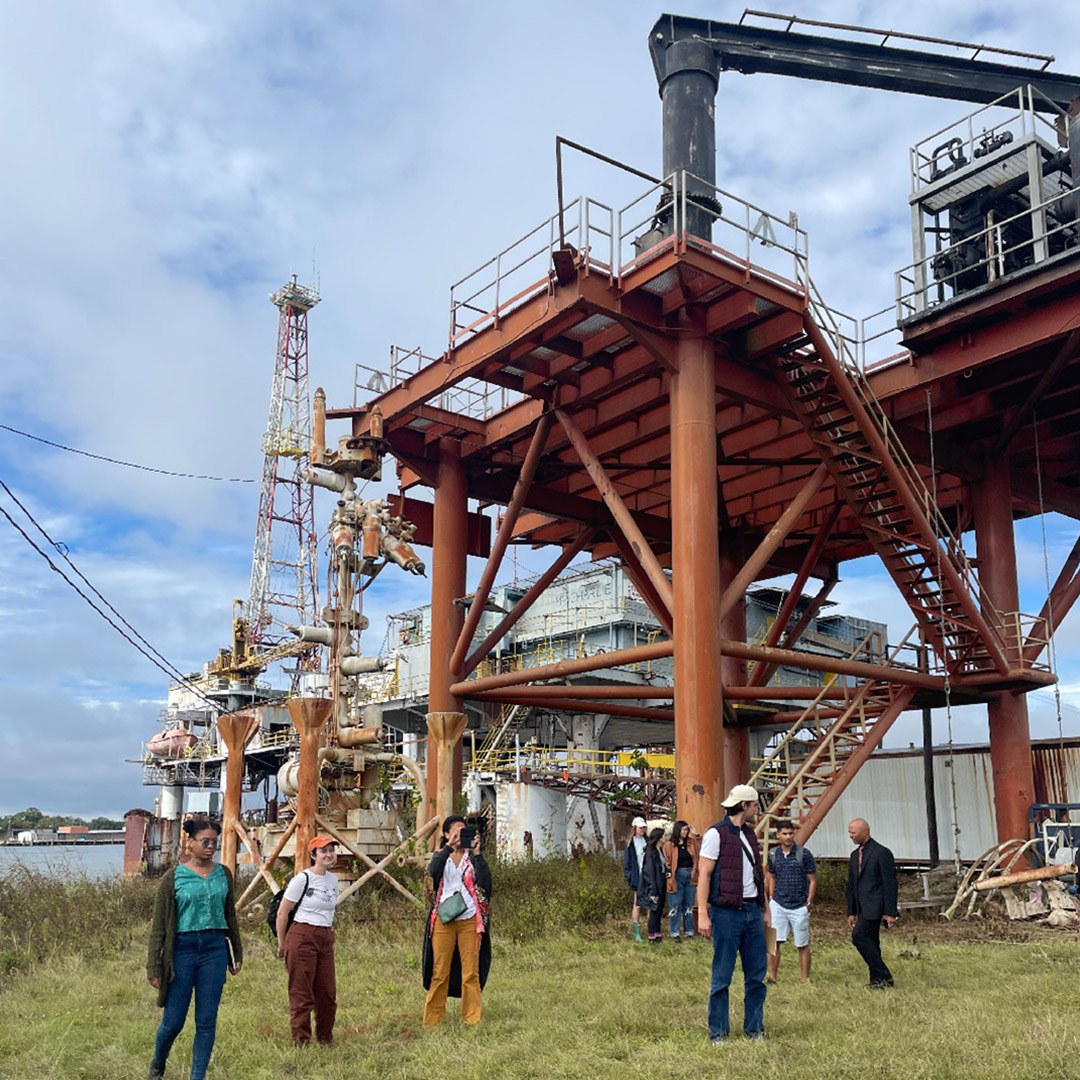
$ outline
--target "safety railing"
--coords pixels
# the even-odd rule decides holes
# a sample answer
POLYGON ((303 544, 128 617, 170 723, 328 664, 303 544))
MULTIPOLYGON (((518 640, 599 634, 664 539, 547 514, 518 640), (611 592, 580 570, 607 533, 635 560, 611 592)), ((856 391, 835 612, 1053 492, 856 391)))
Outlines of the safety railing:
MULTIPOLYGON (((470 337, 489 327, 498 326, 505 311, 552 287, 552 254, 560 248, 559 217, 557 213, 545 219, 524 235, 451 286, 449 346, 452 350, 470 337)), ((585 268, 611 275, 613 260, 614 210, 590 197, 580 197, 563 207, 563 239, 578 252, 585 268)))
POLYGON ((1052 197, 1027 208, 1010 217, 994 221, 980 232, 974 233, 896 272, 896 298, 895 315, 898 323, 904 323, 946 301, 993 283, 1006 275, 1047 260, 1067 251, 1074 252, 1080 244, 1080 229, 1072 216, 1074 199, 1080 198, 1080 192, 1065 190, 1052 197))
POLYGON ((672 243, 672 235, 685 240, 687 244, 707 250, 730 264, 762 276, 783 287, 792 289, 797 265, 807 259, 808 234, 800 228, 794 213, 785 219, 683 170, 652 186, 621 208, 616 215, 619 259, 618 274, 620 284, 630 272, 649 261, 672 243), (687 226, 702 222, 711 223, 711 240, 702 239, 687 226))
POLYGON ((1066 117, 1066 112, 1030 84, 1000 97, 928 136, 915 145, 910 152, 912 192, 916 192, 957 172, 971 163, 1008 153, 1007 147, 1027 140, 1032 136, 1041 136, 1053 146, 1058 142, 1057 121, 1066 117))
POLYGON ((646 773, 660 776, 675 770, 675 757, 673 753, 659 753, 617 750, 612 751, 526 745, 494 749, 483 756, 482 771, 501 773, 527 771, 542 774, 586 774, 605 773, 636 777, 646 773))

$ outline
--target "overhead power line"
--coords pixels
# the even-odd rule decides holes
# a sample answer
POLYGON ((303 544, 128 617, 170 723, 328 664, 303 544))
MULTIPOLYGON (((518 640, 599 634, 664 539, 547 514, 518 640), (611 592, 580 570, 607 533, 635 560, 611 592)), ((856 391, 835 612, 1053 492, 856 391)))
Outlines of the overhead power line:
POLYGON ((0 512, 23 538, 70 587, 101 617, 144 657, 168 678, 182 684, 215 710, 219 710, 219 704, 207 695, 141 635, 79 570, 64 550, 64 545, 54 540, 1 479, 0 486, 34 526, 92 592, 119 621, 118 623, 73 581, 67 575, 4 508, 0 506, 0 512))
POLYGON ((8 425, 0 424, 0 429, 30 440, 67 452, 97 460, 155 474, 183 478, 223 482, 251 484, 257 482, 251 478, 225 477, 168 470, 126 461, 68 446, 50 440, 15 428, 8 425))

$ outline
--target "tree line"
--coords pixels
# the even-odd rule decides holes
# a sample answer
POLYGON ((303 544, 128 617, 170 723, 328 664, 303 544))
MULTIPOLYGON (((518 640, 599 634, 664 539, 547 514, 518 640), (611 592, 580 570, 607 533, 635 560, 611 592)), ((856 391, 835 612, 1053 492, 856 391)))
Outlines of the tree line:
POLYGON ((81 818, 67 815, 48 815, 35 807, 29 807, 23 810, 7 816, 0 816, 0 835, 9 836, 20 831, 42 829, 55 829, 61 826, 76 825, 85 825, 91 830, 121 830, 124 826, 123 821, 97 816, 88 821, 81 818))

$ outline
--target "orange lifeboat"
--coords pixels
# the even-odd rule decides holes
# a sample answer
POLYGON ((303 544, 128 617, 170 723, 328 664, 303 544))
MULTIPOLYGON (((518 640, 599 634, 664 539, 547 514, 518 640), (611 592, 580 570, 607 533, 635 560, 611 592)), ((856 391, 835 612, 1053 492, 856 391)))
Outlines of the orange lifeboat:
POLYGON ((195 735, 183 727, 165 728, 147 742, 147 750, 155 756, 175 759, 183 757, 198 741, 195 735))

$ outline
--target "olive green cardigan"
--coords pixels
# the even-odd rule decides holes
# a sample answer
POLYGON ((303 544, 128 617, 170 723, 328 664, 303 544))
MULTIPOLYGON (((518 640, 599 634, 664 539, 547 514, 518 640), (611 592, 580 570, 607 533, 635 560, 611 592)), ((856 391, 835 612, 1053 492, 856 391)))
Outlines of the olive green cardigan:
MULTIPOLYGON (((169 985, 174 977, 173 952, 177 921, 177 908, 173 867, 163 876, 156 893, 148 946, 147 977, 159 979, 157 1005, 164 1007, 169 985)), ((223 867, 228 880, 228 889, 225 901, 224 912, 227 927, 226 931, 233 965, 242 962, 242 946, 236 913, 233 878, 228 869, 223 867)))

